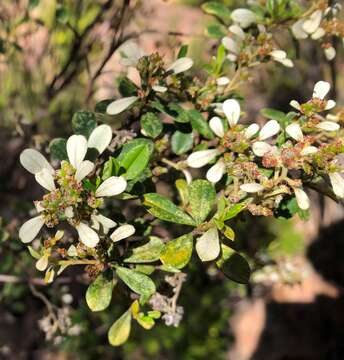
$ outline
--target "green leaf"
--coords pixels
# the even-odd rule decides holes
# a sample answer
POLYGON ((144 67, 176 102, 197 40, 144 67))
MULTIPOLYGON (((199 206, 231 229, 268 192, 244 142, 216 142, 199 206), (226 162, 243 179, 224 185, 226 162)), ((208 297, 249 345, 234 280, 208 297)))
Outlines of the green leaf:
POLYGON ((191 133, 185 133, 178 131, 177 129, 172 136, 171 141, 171 146, 172 150, 175 154, 180 155, 186 152, 192 148, 193 142, 193 134, 191 133))
POLYGON ((118 80, 118 89, 121 95, 124 97, 136 96, 137 94, 137 87, 134 82, 132 82, 129 78, 125 76, 126 77, 120 77, 118 80))
POLYGON ((154 319, 147 315, 142 314, 144 313, 139 313, 139 314, 136 320, 144 329, 148 330, 152 328, 155 324, 155 323, 154 319))
POLYGON ((119 278, 133 291, 141 295, 148 297, 155 293, 156 288, 154 283, 150 277, 142 273, 124 267, 116 266, 116 272, 119 278))
POLYGON ((59 5, 56 10, 56 19, 59 23, 63 24, 67 24, 70 16, 69 12, 67 8, 61 5, 59 5))
POLYGON ((182 123, 186 123, 190 121, 188 114, 188 111, 187 111, 177 104, 176 103, 173 103, 169 104, 169 112, 170 116, 172 116, 176 122, 182 123))
POLYGON ((226 277, 238 283, 244 284, 248 284, 250 277, 251 270, 249 265, 245 258, 238 253, 236 251, 225 245, 222 245, 222 259, 217 262, 217 264, 226 277))
POLYGON ((161 131, 163 130, 163 126, 160 119, 154 114, 154 113, 150 112, 141 116, 140 123, 142 129, 144 130, 145 136, 155 138, 160 135, 161 131))
POLYGON ((104 163, 102 174, 102 180, 104 181, 110 177, 116 175, 117 175, 120 166, 118 162, 114 157, 110 156, 108 160, 104 163))
POLYGON ((75 134, 80 134, 88 138, 93 130, 94 130, 97 124, 96 123, 96 118, 94 113, 93 112, 85 111, 78 111, 73 115, 72 122, 72 127, 75 134))
POLYGON ((59 160, 67 160, 68 158, 66 147, 67 140, 62 138, 58 138, 54 139, 50 142, 49 147, 50 152, 53 158, 59 160))
POLYGON ((224 212, 222 219, 224 221, 226 221, 235 217, 236 216, 246 208, 247 204, 245 203, 239 203, 232 206, 224 212))
POLYGON ((224 27, 219 24, 212 24, 208 26, 207 25, 205 32, 208 37, 212 38, 219 39, 225 36, 227 32, 226 32, 224 27))
POLYGON ((95 108, 95 112, 103 114, 106 114, 106 110, 109 104, 113 102, 115 100, 113 99, 106 99, 101 101, 97 103, 96 102, 95 108))
POLYGON ((40 0, 29 0, 28 7, 30 9, 32 9, 38 6, 40 2, 40 0))
POLYGON ((189 189, 186 180, 182 179, 177 179, 175 183, 175 185, 177 189, 183 206, 185 206, 188 204, 189 200, 189 189))
POLYGON ((154 146, 151 140, 141 138, 130 141, 123 146, 122 150, 117 159, 117 160, 122 167, 126 169, 126 173, 125 176, 127 180, 135 179, 145 170, 148 165, 151 156, 153 152, 154 146))
POLYGON ((163 220, 175 223, 189 225, 194 226, 195 224, 194 220, 181 209, 175 205, 172 201, 165 197, 156 193, 148 193, 144 195, 144 205, 148 208, 148 212, 160 219, 163 220))
POLYGON ((269 119, 273 119, 277 121, 282 125, 284 126, 286 121, 286 115, 285 113, 274 109, 269 108, 265 108, 260 111, 263 116, 269 119))
POLYGON ((154 236, 150 236, 150 241, 146 244, 142 246, 135 248, 132 250, 133 254, 129 257, 124 260, 124 262, 135 263, 146 263, 153 262, 159 260, 160 256, 161 253, 164 247, 164 243, 163 242, 160 238, 154 236))
POLYGON ((206 122, 201 113, 194 109, 188 111, 188 114, 191 120, 191 122, 192 128, 208 139, 213 139, 214 135, 210 128, 208 123, 206 122))
POLYGON ((231 18, 231 13, 227 7, 223 4, 218 2, 212 1, 203 4, 202 7, 203 11, 208 14, 211 15, 215 16, 223 20, 230 20, 231 18))
POLYGON ((108 338, 109 342, 112 346, 119 346, 126 342, 129 337, 131 328, 131 321, 132 317, 131 312, 132 311, 128 310, 117 320, 113 324, 109 330, 108 334, 108 338))
POLYGON ((90 284, 87 290, 86 295, 86 301, 89 308, 94 312, 99 311, 106 309, 109 305, 111 301, 114 284, 112 274, 110 271, 106 273, 100 273, 94 281, 94 282, 90 284))
POLYGON ((177 57, 178 59, 186 56, 188 51, 188 45, 182 45, 178 53, 177 57))
POLYGON ((216 198, 216 192, 213 185, 209 181, 200 179, 198 180, 194 180, 189 186, 189 202, 190 212, 191 216, 195 219, 198 225, 205 221, 215 202, 216 198))
POLYGON ((215 260, 218 257, 220 253, 220 244, 218 230, 215 228, 210 228, 201 236, 197 239, 196 246, 196 251, 199 257, 203 262, 215 260))
POLYGON ((160 258, 164 266, 179 269, 183 268, 187 265, 191 258, 193 247, 193 238, 191 234, 186 234, 166 243, 163 251, 160 258))

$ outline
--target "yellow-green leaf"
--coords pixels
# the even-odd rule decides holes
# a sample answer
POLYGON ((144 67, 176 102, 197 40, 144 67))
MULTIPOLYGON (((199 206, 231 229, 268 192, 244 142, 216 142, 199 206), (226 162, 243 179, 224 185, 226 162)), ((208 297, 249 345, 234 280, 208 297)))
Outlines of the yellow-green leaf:
POLYGON ((190 259, 192 254, 193 244, 193 238, 191 234, 187 234, 170 241, 166 244, 164 249, 161 255, 160 259, 164 265, 175 268, 180 269, 187 265, 190 259))
POLYGON ((108 338, 109 342, 112 346, 119 346, 126 342, 130 334, 131 326, 131 320, 132 318, 131 311, 129 310, 123 314, 119 319, 115 321, 109 330, 108 334, 108 338))
POLYGON ((93 283, 91 283, 87 290, 86 295, 86 300, 87 304, 92 311, 101 311, 107 308, 111 301, 113 288, 115 284, 112 276, 112 272, 103 273, 99 274, 93 283))

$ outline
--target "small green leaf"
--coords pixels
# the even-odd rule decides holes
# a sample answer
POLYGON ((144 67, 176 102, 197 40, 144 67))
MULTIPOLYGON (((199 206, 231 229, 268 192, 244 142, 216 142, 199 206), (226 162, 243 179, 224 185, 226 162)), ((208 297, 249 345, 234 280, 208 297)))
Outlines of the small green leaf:
POLYGON ((192 217, 196 220, 197 224, 201 224, 204 220, 205 221, 215 202, 216 198, 216 192, 214 187, 209 181, 200 179, 198 180, 194 180, 189 186, 189 201, 190 213, 192 217))
POLYGON ((87 290, 86 295, 86 300, 87 304, 92 311, 101 311, 107 308, 111 302, 112 294, 114 283, 111 271, 106 273, 102 273, 98 275, 94 282, 90 284, 87 290))
POLYGON ((168 109, 169 107, 169 112, 170 116, 172 116, 176 122, 181 123, 186 123, 190 121, 188 114, 188 111, 184 109, 179 105, 175 103, 170 103, 168 109))
POLYGON ((265 108, 260 111, 263 116, 269 119, 273 119, 277 121, 282 125, 284 126, 286 121, 286 115, 285 113, 278 110, 273 109, 269 108, 265 108))
POLYGON ((85 111, 78 111, 73 115, 72 122, 72 127, 75 134, 79 134, 85 136, 87 139, 91 133, 95 128, 97 124, 95 115, 93 112, 85 111))
POLYGON ((156 289, 155 285, 151 278, 144 274, 127 268, 118 266, 116 268, 116 272, 119 278, 133 291, 141 295, 148 297, 155 293, 156 289))
POLYGON ((40 0, 29 0, 28 7, 30 9, 32 9, 38 6, 40 2, 40 0))
POLYGON ((212 1, 211 1, 204 3, 202 6, 203 11, 208 14, 211 15, 215 16, 223 20, 230 20, 231 13, 229 9, 223 4, 218 2, 212 1))
POLYGON ((117 160, 122 167, 126 169, 125 178, 129 180, 137 178, 147 167, 154 148, 154 145, 151 140, 141 138, 130 141, 123 146, 122 150, 117 159, 117 160))
POLYGON ((247 204, 245 203, 239 203, 232 206, 224 212, 222 219, 224 221, 226 221, 235 217, 236 216, 246 208, 247 204))
POLYGON ((112 346, 119 346, 126 342, 129 337, 131 328, 131 321, 132 317, 131 312, 132 311, 128 310, 117 320, 113 324, 109 330, 108 334, 108 338, 109 342, 112 346))
POLYGON ((135 248, 132 250, 133 254, 129 257, 124 260, 124 262, 135 263, 146 263, 153 262, 159 260, 160 256, 161 253, 164 247, 164 243, 163 242, 160 238, 154 236, 150 236, 150 241, 146 244, 142 246, 135 248))
POLYGON ((118 89, 120 93, 123 97, 128 97, 137 95, 137 87, 134 82, 132 82, 129 78, 125 76, 126 77, 119 77, 118 82, 118 89))
POLYGON ((144 329, 149 330, 155 325, 155 323, 154 319, 147 315, 145 315, 142 313, 140 313, 136 319, 137 321, 144 329))
POLYGON ((63 24, 67 24, 70 16, 69 12, 67 8, 61 5, 58 5, 56 11, 56 19, 59 23, 63 24))
POLYGON ((61 138, 57 138, 55 139, 54 139, 50 142, 49 147, 50 152, 53 158, 61 161, 63 160, 67 160, 68 158, 66 147, 66 143, 67 143, 66 139, 61 138))
POLYGON ((186 56, 188 51, 188 45, 182 45, 178 53, 177 59, 182 58, 186 56))
POLYGON ((104 181, 110 177, 116 175, 118 171, 120 166, 117 161, 116 159, 111 156, 110 156, 108 160, 104 163, 102 174, 102 180, 104 181))
POLYGON ((214 135, 209 126, 208 122, 206 122, 201 113, 194 109, 188 111, 188 114, 191 120, 191 124, 193 129, 208 139, 213 139, 214 135))
POLYGON ((208 26, 207 25, 205 32, 208 37, 212 38, 219 39, 225 36, 227 32, 226 31, 224 27, 219 24, 212 24, 208 26))
POLYGON ((193 238, 191 234, 186 234, 168 242, 165 245, 165 247, 161 255, 160 259, 165 267, 169 267, 179 269, 183 268, 187 265, 191 258, 193 247, 193 238))
POLYGON ((181 200, 181 202, 184 207, 188 204, 189 200, 189 189, 186 180, 182 179, 178 179, 175 183, 177 189, 181 200))
POLYGON ((156 193, 148 193, 144 195, 144 205, 148 207, 148 212, 160 219, 163 220, 175 223, 189 225, 193 226, 195 224, 194 220, 181 209, 172 202, 167 198, 163 196, 156 193))
POLYGON ((144 135, 153 138, 155 138, 160 135, 161 131, 163 130, 163 126, 160 119, 154 114, 154 113, 150 112, 141 116, 140 123, 142 130, 144 130, 144 135))
POLYGON ((177 130, 172 136, 171 140, 171 144, 172 150, 175 154, 180 155, 188 151, 192 148, 193 142, 193 134, 191 133, 184 133, 177 130))

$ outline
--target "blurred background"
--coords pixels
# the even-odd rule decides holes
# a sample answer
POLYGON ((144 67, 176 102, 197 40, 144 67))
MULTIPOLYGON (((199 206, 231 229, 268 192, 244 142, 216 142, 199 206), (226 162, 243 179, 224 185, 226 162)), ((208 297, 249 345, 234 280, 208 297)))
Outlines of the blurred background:
MULTIPOLYGON (((120 48, 127 40, 135 40, 146 54, 159 51, 167 63, 173 59, 182 44, 189 44, 189 55, 200 66, 211 58, 216 48, 217 40, 206 38, 204 28, 215 20, 203 14, 200 6, 203 1, 141 0, 0 0, 0 325, 0 359, 66 360, 71 359, 169 359, 300 360, 344 359, 344 234, 343 206, 312 193, 312 216, 306 221, 296 218, 287 220, 255 218, 233 224, 243 250, 266 265, 254 273, 249 286, 238 285, 209 271, 198 262, 192 262, 179 302, 184 308, 184 318, 179 327, 168 327, 161 324, 148 332, 136 326, 129 341, 122 348, 111 348, 107 341, 107 329, 124 308, 124 299, 117 293, 110 309, 98 314, 89 312, 84 300, 87 281, 80 270, 66 273, 50 286, 45 286, 27 250, 18 240, 17 230, 32 209, 32 201, 42 196, 32 177, 19 166, 19 153, 29 145, 46 151, 50 140, 71 134, 71 118, 74 112, 83 109, 94 109, 95 104, 102 99, 116 96, 116 83, 125 70, 120 64, 120 48), (49 317, 52 313, 58 317, 61 328, 54 328, 49 317)), ((330 64, 324 63, 322 52, 314 43, 305 41, 298 50, 299 56, 292 71, 277 65, 263 66, 253 73, 248 85, 240 92, 245 97, 246 122, 261 121, 259 110, 266 106, 288 112, 290 99, 305 100, 310 96, 315 82, 325 79, 333 84, 333 92, 338 104, 344 104, 343 52, 330 64)), ((244 1, 221 1, 231 7, 248 4, 244 1)), ((290 45, 291 39, 281 35, 281 44, 290 45)))

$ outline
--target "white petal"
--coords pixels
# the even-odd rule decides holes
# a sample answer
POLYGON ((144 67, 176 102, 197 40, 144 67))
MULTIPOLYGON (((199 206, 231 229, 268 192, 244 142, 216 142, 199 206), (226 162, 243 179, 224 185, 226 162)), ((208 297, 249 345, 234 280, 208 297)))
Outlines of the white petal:
POLYGON ((122 56, 122 60, 121 58, 120 63, 126 66, 136 66, 139 59, 144 56, 144 53, 142 49, 136 43, 132 41, 129 41, 125 43, 118 49, 122 56))
POLYGON ((212 160, 219 154, 218 150, 214 149, 210 149, 208 150, 203 150, 197 151, 189 155, 187 159, 187 163, 189 167, 194 168, 200 168, 204 166, 210 162, 212 160))
POLYGON ((116 242, 129 237, 133 235, 135 232, 135 227, 129 224, 126 224, 119 227, 112 233, 110 237, 113 242, 116 242))
POLYGON ((336 51, 334 47, 327 47, 329 48, 325 48, 324 51, 325 56, 328 61, 332 61, 336 56, 336 51))
POLYGON ((95 193, 96 197, 102 197, 107 196, 109 197, 118 195, 125 191, 127 184, 126 180, 122 177, 118 177, 112 176, 104 181, 97 189, 95 193))
POLYGON ((45 168, 35 174, 35 178, 38 183, 44 188, 50 191, 52 191, 56 189, 54 181, 54 179, 51 173, 48 169, 45 168))
POLYGON ((220 86, 226 86, 228 83, 229 85, 230 79, 227 77, 224 76, 219 78, 216 81, 217 85, 220 86))
POLYGON ((248 183, 240 186, 240 189, 245 192, 250 193, 254 193, 259 192, 264 190, 264 188, 261 184, 255 183, 248 183))
POLYGON ((130 96, 132 97, 127 97, 116 100, 112 102, 108 105, 106 110, 107 114, 112 115, 116 115, 122 112, 128 108, 139 99, 138 98, 137 96, 130 96))
POLYGON ((228 37, 224 37, 223 39, 222 37, 222 43, 225 48, 229 51, 237 55, 239 54, 240 50, 239 46, 233 39, 228 37))
POLYGON ((337 197, 342 198, 344 198, 344 178, 340 175, 341 174, 336 172, 334 173, 330 173, 329 176, 333 190, 337 197))
POLYGON ((240 116, 240 111, 241 111, 239 102, 237 100, 233 99, 227 99, 223 104, 223 110, 227 118, 228 122, 230 126, 231 127, 235 126, 239 120, 240 116))
POLYGON ((281 50, 273 50, 272 52, 271 50, 270 56, 274 58, 276 60, 283 60, 287 58, 287 53, 285 51, 281 50))
POLYGON ((76 169, 78 168, 81 163, 84 159, 87 152, 87 142, 86 138, 82 135, 72 135, 72 136, 68 138, 66 147, 67 149, 68 158, 71 165, 76 169))
POLYGON ((45 255, 43 256, 36 262, 35 266, 38 271, 45 271, 48 266, 48 256, 45 255))
POLYGON ((193 65, 193 60, 190 58, 186 57, 182 57, 182 58, 177 59, 174 63, 167 68, 167 71, 173 71, 175 75, 185 71, 189 70, 193 65))
POLYGON ((327 120, 332 121, 337 121, 339 120, 339 116, 337 115, 331 114, 327 114, 326 117, 327 120))
POLYGON ((192 177, 191 173, 186 169, 183 169, 182 171, 185 177, 187 184, 191 184, 192 180, 193 180, 192 177))
POLYGON ((309 209, 310 205, 310 201, 308 196, 303 189, 299 188, 294 188, 294 191, 296 198, 297 203, 300 209, 305 210, 309 209))
POLYGON ((231 14, 231 19, 241 27, 245 29, 246 28, 257 21, 257 17, 255 13, 248 9, 243 8, 239 8, 234 10, 231 14))
POLYGON ((267 153, 273 150, 272 146, 266 142, 258 141, 254 143, 253 142, 252 149, 255 155, 261 157, 265 155, 267 153))
POLYGON ((254 123, 250 125, 246 128, 246 129, 244 134, 247 139, 249 139, 253 137, 259 130, 259 125, 255 123, 254 123))
POLYGON ((216 228, 211 228, 205 232, 202 236, 197 239, 196 248, 197 253, 201 260, 204 261, 210 261, 215 259, 219 256, 220 252, 220 244, 219 239, 218 232, 216 228))
POLYGON ((324 29, 320 27, 311 35, 311 37, 313 40, 317 40, 323 37, 326 33, 324 29))
POLYGON ((73 218, 74 214, 73 208, 74 207, 70 206, 66 208, 64 212, 65 216, 68 218, 73 218))
POLYGON ((303 26, 302 27, 305 32, 309 34, 316 32, 320 25, 322 18, 322 11, 320 10, 316 10, 318 11, 313 12, 309 18, 303 22, 303 26))
POLYGON ((294 108, 298 110, 302 109, 301 108, 300 104, 296 100, 292 100, 291 102, 290 100, 290 105, 294 108))
POLYGON ((246 39, 245 38, 245 33, 240 26, 236 25, 231 25, 228 29, 228 30, 242 40, 246 39))
POLYGON ((296 123, 291 123, 293 124, 288 125, 285 130, 286 130, 286 133, 292 138, 297 141, 302 141, 304 137, 300 126, 296 123))
POLYGON ((308 35, 304 30, 303 27, 304 23, 304 20, 299 20, 292 25, 291 29, 293 34, 296 39, 305 39, 309 36, 308 35))
POLYGON ((275 135, 279 132, 280 128, 280 126, 276 120, 271 120, 267 122, 260 131, 259 134, 259 139, 261 140, 265 140, 275 135))
POLYGON ((103 227, 109 229, 115 227, 117 225, 116 222, 115 222, 109 218, 106 217, 101 214, 92 215, 92 217, 97 221, 102 224, 103 227))
POLYGON ((324 122, 320 122, 316 127, 322 130, 329 131, 335 131, 339 130, 340 126, 339 124, 331 121, 322 121, 324 122))
POLYGON ((322 81, 320 81, 315 84, 312 97, 315 98, 324 99, 330 90, 330 85, 328 82, 322 81))
POLYGON ((44 211, 45 208, 42 206, 42 202, 40 201, 34 201, 34 204, 37 212, 39 213, 43 211, 44 211))
POLYGON ((33 174, 35 174, 43 169, 47 169, 52 173, 54 173, 54 170, 47 160, 41 153, 34 149, 26 149, 21 153, 20 158, 20 162, 23 167, 28 171, 33 174))
POLYGON ((219 117, 214 117, 209 121, 209 125, 211 129, 214 133, 216 135, 221 138, 224 136, 224 127, 222 121, 219 117))
POLYGON ((76 172, 75 175, 75 179, 79 182, 81 181, 88 175, 93 171, 94 167, 94 163, 90 162, 92 161, 85 160, 83 161, 82 161, 78 167, 76 172))
POLYGON ((305 147, 301 152, 301 155, 304 156, 315 154, 317 151, 318 153, 318 148, 317 148, 314 146, 309 146, 305 147))
POLYGON ((335 107, 336 106, 336 102, 333 100, 328 100, 326 105, 325 110, 329 110, 335 107))
POLYGON ((206 176, 207 180, 213 183, 215 183, 221 180, 222 177, 225 172, 225 163, 222 158, 219 161, 208 170, 206 176))
POLYGON ((152 89, 156 92, 163 93, 167 91, 168 89, 167 87, 158 85, 154 85, 156 86, 152 86, 152 89))
POLYGON ((44 219, 42 215, 35 217, 25 222, 21 227, 19 231, 19 236, 20 240, 24 243, 28 243, 32 241, 37 235, 43 226, 44 224, 44 219))
POLYGON ((228 54, 226 57, 229 61, 234 62, 237 60, 237 55, 233 54, 228 54))
POLYGON ((93 248, 98 244, 100 239, 99 238, 98 234, 91 228, 86 224, 82 222, 81 222, 75 227, 78 233, 81 242, 88 247, 93 248))
POLYGON ((88 140, 88 147, 91 148, 95 148, 98 150, 99 154, 102 154, 106 148, 107 148, 111 141, 112 137, 112 130, 110 126, 108 125, 102 124, 104 125, 97 126, 92 132, 88 140))
POLYGON ((290 68, 294 67, 294 64, 292 60, 287 58, 288 59, 281 59, 283 60, 277 59, 273 59, 276 61, 280 63, 286 67, 290 68))

